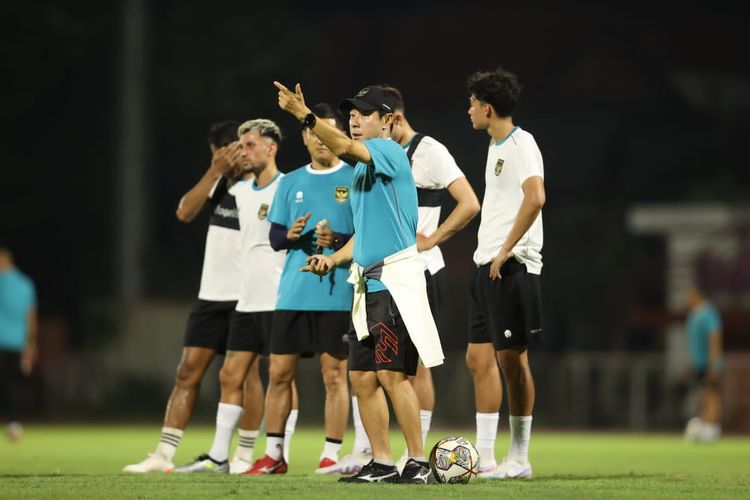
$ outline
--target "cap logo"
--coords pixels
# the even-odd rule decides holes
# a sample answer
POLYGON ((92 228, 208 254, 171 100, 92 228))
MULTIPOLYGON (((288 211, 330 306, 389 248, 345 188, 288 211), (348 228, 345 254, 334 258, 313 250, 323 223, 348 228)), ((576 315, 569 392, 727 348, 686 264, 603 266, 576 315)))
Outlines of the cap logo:
POLYGON ((368 94, 369 90, 369 88, 365 88, 361 90, 360 90, 358 94, 356 96, 357 98, 361 98, 368 94))

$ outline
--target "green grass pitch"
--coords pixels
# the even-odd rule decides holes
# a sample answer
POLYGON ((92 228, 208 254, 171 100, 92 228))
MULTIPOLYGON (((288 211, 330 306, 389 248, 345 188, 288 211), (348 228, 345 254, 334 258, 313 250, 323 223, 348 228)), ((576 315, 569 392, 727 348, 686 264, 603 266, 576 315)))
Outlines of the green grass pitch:
MULTIPOLYGON (((159 425, 151 427, 114 426, 28 426, 22 442, 15 444, 0 439, 0 498, 208 498, 257 497, 318 499, 390 498, 520 498, 525 500, 539 498, 750 498, 750 438, 728 437, 714 445, 694 445, 683 442, 679 435, 534 432, 532 439, 531 458, 535 476, 532 481, 516 482, 474 479, 469 485, 400 486, 396 485, 337 485, 335 477, 321 477, 313 474, 322 445, 322 430, 300 429, 294 436, 289 473, 283 476, 253 477, 199 475, 187 476, 158 474, 126 475, 118 473, 124 465, 141 459, 157 444, 159 425)), ((176 457, 178 466, 207 450, 212 438, 212 428, 195 426, 188 429, 176 457)), ((403 445, 399 435, 392 432, 394 455, 401 455, 403 445)), ((507 442, 507 432, 498 438, 497 456, 503 456, 507 442)), ((429 435, 432 442, 457 430, 437 430, 429 435)), ((351 435, 347 435, 343 452, 348 453, 351 446, 351 435)), ((256 449, 256 459, 265 447, 262 440, 256 449)), ((460 433, 473 440, 473 432, 467 430, 460 433)))

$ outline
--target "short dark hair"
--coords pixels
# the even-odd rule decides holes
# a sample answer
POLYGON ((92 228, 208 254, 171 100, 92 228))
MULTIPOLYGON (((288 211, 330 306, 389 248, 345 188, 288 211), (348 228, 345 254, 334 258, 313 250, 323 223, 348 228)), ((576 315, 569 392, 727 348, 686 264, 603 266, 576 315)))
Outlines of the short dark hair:
POLYGON ((382 84, 378 86, 381 87, 385 93, 391 97, 396 102, 396 106, 395 110, 405 111, 404 99, 402 93, 395 87, 391 85, 387 84, 382 84))
MULTIPOLYGON (((316 104, 312 106, 311 110, 316 117, 326 119, 333 119, 337 128, 343 131, 343 125, 341 117, 328 103, 322 102, 316 104)), ((303 130, 308 127, 303 126, 303 130)))
POLYGON ((516 109, 520 96, 522 88, 516 75, 499 66, 495 71, 480 71, 475 73, 468 78, 467 86, 469 91, 475 98, 492 106, 496 114, 502 117, 511 117, 516 109))
POLYGON ((222 121, 213 123, 210 128, 208 134, 208 143, 216 148, 220 148, 238 140, 237 130, 239 125, 239 123, 235 121, 222 121))

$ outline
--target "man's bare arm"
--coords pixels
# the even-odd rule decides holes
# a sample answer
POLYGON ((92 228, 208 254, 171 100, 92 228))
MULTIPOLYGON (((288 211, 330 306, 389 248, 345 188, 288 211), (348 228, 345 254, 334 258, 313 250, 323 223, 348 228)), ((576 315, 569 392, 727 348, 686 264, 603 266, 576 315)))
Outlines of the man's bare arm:
POLYGON ((454 209, 439 227, 428 237, 426 237, 418 233, 417 238, 418 251, 423 251, 437 246, 446 241, 468 224, 480 211, 480 204, 478 199, 467 179, 464 176, 452 182, 448 187, 448 191, 457 203, 454 209))
POLYGON ((239 143, 235 142, 234 143, 217 149, 212 156, 211 166, 209 168, 196 185, 192 188, 181 198, 176 211, 176 216, 181 222, 188 223, 192 221, 200 212, 204 207, 212 188, 220 177, 228 173, 233 169, 239 153, 239 143))
MULTIPOLYGON (((353 140, 337 128, 322 120, 316 120, 315 126, 311 130, 335 156, 351 158, 371 165, 372 159, 368 150, 361 142, 353 140)), ((278 99, 280 108, 290 113, 301 122, 311 111, 305 104, 300 84, 296 84, 295 91, 291 91, 281 83, 274 81, 274 85, 279 89, 278 99)))

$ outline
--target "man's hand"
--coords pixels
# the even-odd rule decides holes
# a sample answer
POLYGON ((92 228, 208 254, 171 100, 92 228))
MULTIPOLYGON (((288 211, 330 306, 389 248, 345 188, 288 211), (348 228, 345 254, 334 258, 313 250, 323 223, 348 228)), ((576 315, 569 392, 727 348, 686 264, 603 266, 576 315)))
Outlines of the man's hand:
POLYGON ((330 227, 327 223, 322 225, 320 223, 316 225, 315 234, 317 236, 316 243, 319 248, 332 248, 334 239, 334 234, 330 227))
POLYGON ((489 277, 493 280, 502 279, 500 272, 501 267, 506 263, 508 259, 512 257, 512 252, 505 250, 502 247, 496 257, 492 260, 489 273, 489 277))
POLYGON ((304 97, 301 90, 301 85, 297 82, 294 93, 282 84, 274 80, 274 85, 279 89, 278 98, 279 107, 283 110, 288 112, 294 116, 301 122, 307 114, 311 113, 311 111, 305 104, 304 97))
POLYGON ((311 216, 311 213, 308 213, 301 217, 296 220, 289 229, 287 233, 287 239, 291 241, 296 241, 300 239, 302 232, 307 222, 311 216))
POLYGON ((239 160, 240 150, 240 143, 236 141, 224 146, 216 149, 212 156, 211 166, 210 169, 219 175, 224 175, 231 171, 237 164, 239 160))
POLYGON ((421 233, 416 233, 416 237, 417 251, 422 252, 428 250, 434 247, 435 245, 431 238, 426 236, 421 233))
POLYGON ((329 256, 319 254, 308 257, 306 260, 307 265, 299 269, 302 272, 311 272, 320 276, 326 275, 336 267, 335 261, 329 256))
POLYGON ((23 374, 27 376, 30 375, 37 360, 38 354, 37 350, 35 346, 27 346, 22 353, 21 358, 20 364, 20 368, 23 374))

